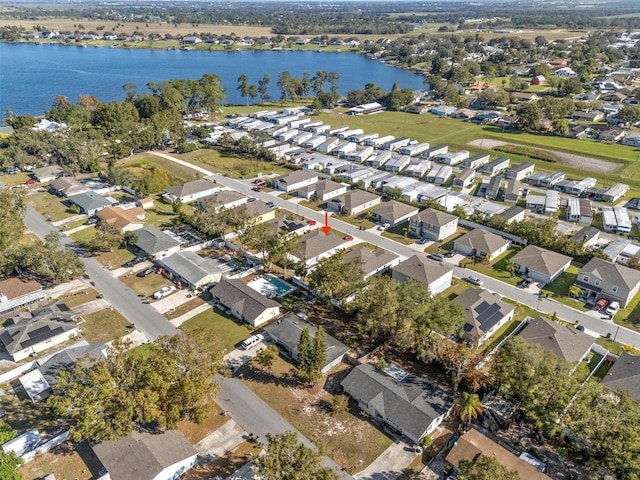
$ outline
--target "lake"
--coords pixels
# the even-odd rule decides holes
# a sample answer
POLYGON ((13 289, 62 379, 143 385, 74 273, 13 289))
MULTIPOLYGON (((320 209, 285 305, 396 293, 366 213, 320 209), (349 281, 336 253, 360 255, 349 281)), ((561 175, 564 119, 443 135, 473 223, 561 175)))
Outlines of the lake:
POLYGON ((93 94, 101 101, 122 100, 124 96, 123 85, 130 82, 136 84, 139 92, 146 91, 146 83, 177 79, 200 79, 204 73, 215 73, 220 77, 227 92, 227 104, 245 104, 237 89, 237 78, 243 74, 248 75, 250 84, 256 84, 266 72, 271 76, 270 93, 272 98, 279 98, 279 91, 276 85, 278 76, 284 71, 289 71, 293 77, 301 77, 304 72, 314 75, 316 71, 338 72, 340 76, 338 83, 342 96, 352 89, 362 89, 366 83, 372 82, 388 91, 396 81, 401 88, 422 89, 426 87, 421 75, 401 70, 367 58, 364 54, 308 51, 203 51, 124 49, 28 44, 15 45, 0 43, 0 118, 9 107, 14 113, 40 115, 50 108, 56 95, 65 95, 74 103, 79 94, 93 94))

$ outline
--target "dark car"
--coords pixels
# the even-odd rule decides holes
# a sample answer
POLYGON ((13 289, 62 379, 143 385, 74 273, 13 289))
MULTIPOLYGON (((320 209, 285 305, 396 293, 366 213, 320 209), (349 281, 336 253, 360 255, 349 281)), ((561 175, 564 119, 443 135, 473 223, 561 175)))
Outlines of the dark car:
POLYGON ((434 261, 443 262, 445 258, 444 255, 436 253, 434 254, 432 254, 428 255, 428 258, 434 260, 434 261))
POLYGON ((155 268, 148 268, 137 273, 137 277, 145 277, 155 272, 155 268))

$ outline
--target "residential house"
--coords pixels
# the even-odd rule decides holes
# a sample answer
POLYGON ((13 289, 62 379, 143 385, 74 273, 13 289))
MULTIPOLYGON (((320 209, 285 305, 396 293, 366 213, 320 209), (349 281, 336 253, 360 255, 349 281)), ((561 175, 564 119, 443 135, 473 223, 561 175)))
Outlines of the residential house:
POLYGON ((397 138, 389 141, 383 144, 380 148, 383 150, 394 151, 399 148, 408 145, 411 141, 411 139, 407 137, 400 137, 402 138, 397 138))
POLYGON ((623 138, 625 134, 624 130, 617 128, 610 128, 602 130, 598 133, 598 141, 614 142, 618 142, 623 138))
POLYGON ((445 185, 453 173, 453 168, 448 165, 436 165, 427 173, 426 179, 428 182, 432 182, 439 185, 445 185))
POLYGON ((400 262, 400 257, 396 254, 383 249, 378 249, 374 250, 368 247, 360 245, 349 251, 344 256, 344 260, 351 262, 358 262, 364 274, 365 280, 371 277, 383 272, 396 265, 400 262))
POLYGON ((345 194, 347 192, 348 186, 344 184, 332 181, 332 180, 321 179, 315 183, 298 189, 297 195, 308 200, 316 199, 322 201, 326 201, 337 196, 345 194))
POLYGON ((410 230, 417 238, 427 238, 434 241, 440 241, 455 233, 458 225, 458 217, 432 208, 427 208, 416 215, 410 218, 410 230))
POLYGON ((494 259, 509 249, 511 245, 510 241, 502 237, 481 228, 475 228, 466 234, 458 238, 454 242, 453 249, 460 254, 467 256, 473 256, 481 258, 486 258, 487 260, 494 259))
POLYGON ((559 208, 560 199, 558 191, 552 190, 547 190, 544 195, 535 194, 531 191, 527 193, 526 200, 526 208, 536 213, 551 215, 555 215, 559 208))
POLYGON ((440 144, 430 148, 421 154, 421 157, 427 159, 431 159, 436 156, 442 154, 446 154, 448 151, 448 145, 444 144, 440 144))
POLYGON ((476 169, 484 165, 489 162, 490 158, 490 154, 478 154, 464 160, 462 163, 462 168, 467 168, 476 169))
POLYGON ((518 206, 512 206, 505 211, 499 214, 499 217, 505 220, 507 224, 524 220, 525 216, 525 208, 518 206))
POLYGON ((452 187, 457 188, 470 188, 473 186, 476 176, 476 172, 474 168, 466 168, 459 174, 454 178, 452 183, 452 187))
POLYGON ((571 125, 568 131, 564 135, 570 138, 579 139, 586 138, 591 131, 590 127, 586 125, 581 125, 571 125))
POLYGON ((327 209, 334 212, 351 215, 356 215, 381 203, 381 197, 372 193, 357 189, 359 190, 351 190, 342 195, 330 199, 327 205, 327 209))
POLYGON ((134 245, 145 256, 156 259, 160 259, 172 254, 180 250, 181 242, 165 233, 152 226, 148 226, 136 231, 137 240, 134 245))
POLYGON ((10 277, 0 281, 0 314, 7 312, 43 299, 47 296, 40 283, 33 280, 26 280, 16 277, 10 277))
POLYGON ((577 121, 597 122, 604 119, 604 114, 598 110, 594 110, 587 112, 576 110, 571 115, 571 119, 577 121))
POLYGON ((567 201, 567 220, 572 222, 585 223, 590 225, 593 219, 593 213, 590 200, 583 198, 569 198, 567 201))
POLYGON ((419 208, 404 203, 393 200, 381 203, 371 209, 371 220, 383 225, 388 224, 392 226, 395 226, 407 220, 419 212, 419 208))
POLYGON ((534 163, 526 162, 521 164, 515 165, 510 168, 506 171, 506 177, 510 179, 515 179, 520 181, 524 179, 533 173, 535 168, 534 163))
POLYGON ((421 154, 430 148, 430 144, 425 142, 421 143, 414 143, 398 148, 398 153, 403 155, 416 156, 421 154))
POLYGON ((245 204, 248 198, 244 195, 232 190, 221 190, 213 194, 199 198, 197 202, 197 207, 202 210, 208 210, 215 214, 224 209, 230 209, 238 207, 245 204))
POLYGON ((60 177, 50 181, 49 188, 50 192, 61 197, 67 197, 87 192, 91 189, 72 177, 60 177))
POLYGON ((544 283, 551 283, 570 267, 572 258, 534 245, 529 245, 510 259, 510 260, 518 266, 517 271, 522 275, 544 283))
POLYGON ((69 197, 69 202, 79 208, 81 213, 91 216, 95 214, 102 209, 111 206, 113 202, 91 190, 86 192, 69 197))
POLYGON ((453 409, 453 398, 434 383, 426 379, 416 377, 408 374, 397 367, 393 366, 381 372, 373 364, 362 364, 355 367, 341 383, 344 391, 358 402, 358 406, 374 420, 387 424, 414 443, 419 444, 422 438, 433 433, 453 409))
POLYGON ((494 200, 498 199, 502 186, 504 179, 501 175, 496 175, 498 176, 491 177, 489 182, 487 186, 485 187, 484 191, 485 197, 490 198, 488 199, 494 200))
POLYGON ((17 362, 51 348, 79 335, 79 329, 72 317, 70 309, 65 304, 59 304, 51 308, 46 308, 31 312, 30 318, 23 319, 17 323, 0 329, 0 341, 8 354, 12 357, 13 361, 17 362))
POLYGON ((272 209, 264 202, 260 200, 257 200, 252 202, 246 203, 238 207, 240 211, 244 211, 256 224, 261 223, 272 220, 276 217, 276 209, 272 209))
POLYGON ((570 240, 586 248, 592 247, 599 241, 600 237, 600 230, 594 227, 590 226, 586 226, 582 228, 571 237, 570 240))
POLYGON ((127 436, 115 440, 103 441, 92 446, 91 448, 111 479, 124 480, 174 480, 197 464, 197 452, 179 430, 167 430, 162 433, 155 434, 147 432, 142 433, 135 431, 127 436))
POLYGON ((535 93, 529 92, 512 92, 510 95, 514 102, 531 102, 539 100, 541 97, 535 93))
POLYGON ((509 168, 510 163, 510 159, 507 157, 500 157, 486 164, 481 168, 481 172, 488 175, 492 176, 496 175, 509 168))
POLYGON ((640 271, 594 257, 583 267, 580 270, 574 284, 581 288, 581 297, 585 297, 587 303, 594 304, 602 298, 611 301, 618 301, 622 307, 626 306, 635 296, 640 289, 640 271))
POLYGON ((546 79, 544 75, 538 75, 533 77, 530 83, 532 85, 544 85, 544 84, 546 81, 546 79))
POLYGON ((294 260, 304 262, 309 268, 321 260, 329 257, 333 255, 338 251, 345 248, 345 240, 332 233, 327 235, 321 230, 316 230, 300 237, 297 243, 297 247, 292 251, 288 253, 294 260))
POLYGON ((280 304, 274 300, 256 291, 240 280, 236 279, 232 279, 222 278, 221 281, 209 290, 215 302, 219 303, 230 310, 230 313, 237 318, 250 324, 255 327, 259 326, 274 319, 280 315, 280 304))
POLYGON ((457 110, 451 115, 451 118, 466 120, 468 120, 472 118, 476 115, 476 111, 474 110, 469 109, 465 108, 461 108, 457 110))
POLYGON ((446 461, 455 468, 459 467, 462 461, 474 462, 482 456, 493 459, 502 465, 508 471, 513 471, 517 473, 517 478, 529 480, 551 480, 551 478, 537 469, 534 465, 525 460, 518 457, 474 428, 470 428, 460 437, 446 456, 446 461))
POLYGON ((602 100, 605 102, 613 103, 614 104, 618 104, 623 103, 625 99, 626 101, 627 96, 622 93, 618 92, 610 92, 612 93, 607 93, 602 96, 602 100))
POLYGON ((497 119, 493 122, 494 126, 505 129, 506 128, 513 128, 518 124, 519 117, 514 115, 505 115, 497 119))
POLYGON ((465 324, 463 328, 464 332, 462 336, 463 339, 477 346, 479 346, 487 340, 499 329, 513 318, 515 311, 515 305, 502 301, 500 295, 481 289, 470 288, 466 290, 452 301, 459 305, 464 309, 465 315, 465 324))
POLYGON ((60 372, 72 369, 78 360, 82 359, 87 363, 92 363, 106 358, 108 348, 105 344, 99 343, 66 348, 60 352, 36 361, 37 368, 20 377, 19 380, 29 397, 34 402, 45 400, 52 392, 52 388, 57 382, 56 377, 60 372))
POLYGON ((504 204, 488 201, 484 201, 480 203, 475 203, 471 205, 471 213, 474 215, 478 215, 486 220, 507 210, 507 208, 504 204))
POLYGON ((615 391, 625 392, 630 396, 632 400, 636 401, 640 400, 640 356, 633 355, 627 352, 623 352, 606 374, 600 383, 604 386, 615 391))
POLYGON ((546 188, 554 188, 555 185, 565 179, 565 173, 558 171, 550 174, 546 173, 534 173, 527 177, 526 181, 530 184, 534 186, 538 186, 546 188))
POLYGON ((371 102, 373 103, 361 104, 349 109, 348 114, 351 115, 357 115, 370 114, 380 112, 385 110, 384 106, 377 102, 371 102))
POLYGON ((470 153, 465 150, 462 150, 454 152, 445 152, 436 154, 429 157, 434 159, 433 160, 446 165, 451 165, 453 166, 462 163, 465 159, 469 158, 470 153))
POLYGON ((628 212, 626 208, 620 206, 610 207, 602 206, 600 209, 602 217, 602 227, 605 232, 609 232, 625 234, 629 234, 631 230, 632 224, 629 218, 628 212))
POLYGON ((635 147, 640 147, 640 133, 632 133, 623 138, 621 142, 624 145, 635 147))
POLYGON ((385 164, 384 169, 391 172, 396 172, 396 173, 401 171, 409 165, 411 161, 411 157, 408 155, 393 155, 391 159, 385 164))
POLYGON ((382 167, 386 162, 390 160, 392 156, 392 152, 386 151, 380 151, 378 154, 367 159, 366 165, 371 167, 378 168, 382 167))
POLYGON ((212 258, 208 257, 203 257, 191 251, 179 251, 168 256, 158 261, 158 264, 171 274, 173 280, 179 282, 182 287, 200 288, 212 283, 221 281, 223 273, 231 270, 231 267, 212 258))
POLYGON ((145 211, 142 207, 137 206, 126 209, 118 206, 116 207, 107 207, 97 212, 96 216, 103 222, 123 232, 134 231, 144 227, 145 211))
POLYGON ((624 196, 629 189, 629 185, 618 183, 607 189, 601 195, 601 199, 606 202, 613 203, 615 202, 623 196, 624 196))
POLYGON ((566 179, 559 182, 554 185, 554 189, 562 192, 571 194, 576 195, 580 195, 586 190, 595 186, 596 184, 596 179, 592 177, 587 177, 580 180, 576 180, 566 179))
POLYGON ((425 256, 414 255, 395 266, 392 270, 392 278, 404 282, 410 279, 425 284, 428 288, 431 295, 436 295, 452 285, 453 267, 444 262, 437 262, 429 259, 425 256))
POLYGON ((199 179, 194 181, 188 182, 183 184, 170 187, 164 190, 162 197, 167 203, 173 203, 177 202, 182 203, 189 203, 214 194, 221 190, 220 186, 206 179, 199 179))
MULTIPOLYGON (((264 328, 265 337, 275 343, 280 351, 285 357, 290 358, 296 362, 300 361, 298 348, 302 332, 306 328, 310 335, 311 339, 315 339, 318 332, 318 328, 304 320, 293 312, 289 312, 287 315, 264 328)), ((348 347, 330 335, 325 333, 326 354, 325 361, 320 370, 322 374, 326 374, 333 368, 341 362, 345 354, 349 351, 348 347)))
POLYGON ((48 183, 65 174, 61 166, 55 165, 52 165, 44 167, 35 169, 31 172, 31 176, 38 182, 43 183, 48 183))
POLYGON ((509 203, 516 203, 520 198, 522 190, 522 184, 519 180, 513 179, 509 179, 503 191, 503 201, 509 203))
POLYGON ((275 188, 280 191, 291 192, 318 182, 318 175, 305 171, 298 170, 290 173, 290 174, 276 178, 273 182, 275 188))
POLYGON ((562 67, 564 68, 560 68, 555 71, 555 76, 563 78, 572 78, 577 76, 577 73, 569 67, 562 67))
POLYGON ((560 358, 569 362, 574 363, 582 361, 589 352, 595 341, 593 337, 579 330, 574 327, 539 316, 533 319, 528 320, 526 327, 517 335, 529 344, 542 346, 546 350, 560 358))
POLYGON ((340 145, 340 139, 336 137, 329 137, 325 142, 320 145, 317 146, 316 150, 319 152, 327 154, 330 153, 336 148, 340 145))
POLYGON ((424 176, 431 168, 432 165, 430 160, 424 160, 416 159, 411 161, 404 171, 404 175, 420 178, 424 176))
POLYGON ((199 37, 195 36, 186 36, 181 39, 183 44, 190 45, 201 43, 202 41, 199 37))

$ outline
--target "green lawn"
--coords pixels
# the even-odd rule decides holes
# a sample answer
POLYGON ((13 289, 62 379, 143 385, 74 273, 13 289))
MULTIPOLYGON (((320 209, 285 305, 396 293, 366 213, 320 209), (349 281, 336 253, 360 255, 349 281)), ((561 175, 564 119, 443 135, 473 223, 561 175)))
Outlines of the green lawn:
POLYGON ((46 192, 39 192, 28 195, 26 198, 26 202, 33 206, 35 210, 46 218, 51 218, 53 222, 62 220, 73 215, 69 212, 67 207, 61 198, 46 192))
POLYGON ((411 233, 408 220, 398 225, 392 227, 384 231, 381 235, 406 245, 410 245, 416 242, 416 237, 411 233))
POLYGON ((97 231, 93 226, 89 227, 81 230, 74 233, 69 237, 78 243, 83 246, 86 246, 96 235, 97 231))
POLYGON ((474 288, 471 283, 467 282, 462 279, 458 279, 454 277, 452 281, 452 285, 439 294, 451 300, 452 300, 463 293, 470 288, 474 288))
POLYGON ((474 263, 471 261, 465 261, 464 265, 471 270, 477 271, 483 274, 500 280, 513 285, 517 285, 521 280, 521 278, 506 271, 506 262, 515 255, 520 249, 514 247, 490 262, 485 264, 481 261, 474 263))
POLYGON ((506 338, 521 324, 522 320, 518 320, 514 319, 508 322, 492 335, 484 345, 483 350, 485 352, 490 352, 494 349, 506 338))
POLYGON ((639 351, 619 342, 615 342, 611 339, 600 337, 596 339, 596 343, 602 346, 608 350, 612 353, 619 355, 626 351, 632 354, 636 355, 640 355, 640 351, 639 351))
POLYGON ((201 329, 204 335, 219 339, 223 343, 223 348, 227 351, 231 351, 235 349, 237 344, 251 335, 253 327, 230 316, 225 315, 213 308, 199 314, 182 324, 181 327, 184 331, 188 332, 201 329))
POLYGON ((97 312, 83 316, 80 322, 80 329, 83 336, 89 343, 101 342, 104 343, 117 339, 129 333, 129 329, 127 328, 130 324, 119 312, 112 308, 108 308, 97 312))
MULTIPOLYGON (((176 155, 176 157, 190 162, 218 173, 224 174, 234 178, 247 178, 256 176, 276 173, 279 174, 286 174, 291 172, 291 169, 282 165, 244 158, 240 155, 234 152, 222 152, 216 149, 204 148, 182 155, 176 155)), ((254 110, 261 109, 257 106, 254 110)))
POLYGON ((548 284, 541 290, 548 296, 555 299, 560 300, 568 295, 570 287, 574 284, 580 269, 577 265, 571 264, 568 269, 559 276, 555 281, 550 284, 548 284))
MULTIPOLYGON (((22 185, 30 178, 29 172, 17 172, 19 173, 8 175, 2 175, 0 178, 2 183, 9 187, 13 186, 22 185)), ((40 184, 37 184, 29 188, 32 188, 36 186, 40 186, 40 184)))
POLYGON ((615 323, 635 330, 640 330, 640 295, 636 295, 628 304, 615 315, 613 319, 615 323))
POLYGON ((376 223, 366 218, 366 212, 361 214, 352 216, 341 215, 337 218, 342 221, 349 223, 357 227, 362 227, 366 230, 375 227, 376 223))
POLYGON ((144 277, 139 277, 135 274, 130 274, 124 275, 119 279, 137 293, 146 295, 147 296, 151 296, 156 291, 165 286, 173 285, 171 284, 173 283, 162 275, 155 273, 153 273, 144 277))

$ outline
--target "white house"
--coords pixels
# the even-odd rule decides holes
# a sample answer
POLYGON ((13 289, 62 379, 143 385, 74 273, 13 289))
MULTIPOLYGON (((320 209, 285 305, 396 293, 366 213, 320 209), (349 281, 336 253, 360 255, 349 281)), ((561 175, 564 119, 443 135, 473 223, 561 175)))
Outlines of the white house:
POLYGON ((434 261, 429 259, 423 255, 414 255, 395 266, 392 270, 392 278, 404 282, 410 279, 425 284, 432 295, 436 295, 451 286, 453 275, 453 267, 447 263, 434 261))
POLYGON ((290 174, 276 178, 273 182, 275 188, 282 191, 291 192, 318 182, 318 175, 304 171, 298 170, 290 173, 290 174))
POLYGON ((233 316, 252 325, 252 326, 257 327, 279 316, 280 314, 280 304, 274 300, 256 291, 240 280, 236 279, 232 279, 222 278, 220 282, 210 289, 213 300, 228 308, 233 316))
POLYGON ((183 184, 170 187, 165 190, 162 196, 167 203, 181 202, 179 203, 188 203, 213 194, 220 191, 220 186, 208 180, 203 179, 199 179, 194 181, 188 182, 183 184))
POLYGON ((427 208, 416 215, 410 218, 410 228, 416 237, 425 238, 436 241, 440 241, 456 232, 458 223, 458 217, 432 208, 427 208))

